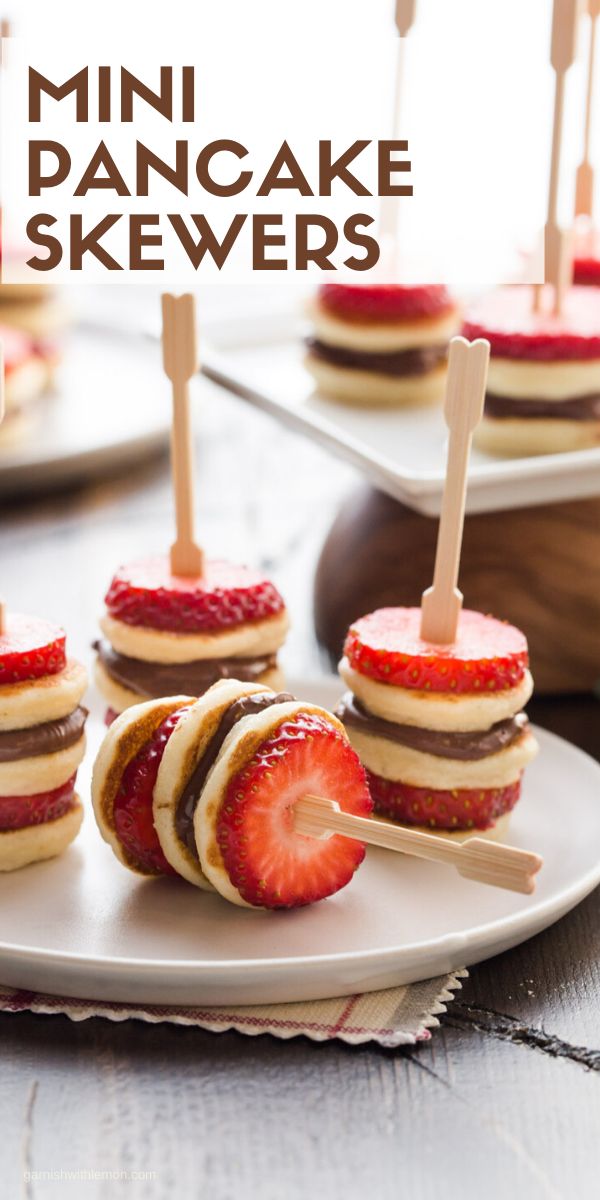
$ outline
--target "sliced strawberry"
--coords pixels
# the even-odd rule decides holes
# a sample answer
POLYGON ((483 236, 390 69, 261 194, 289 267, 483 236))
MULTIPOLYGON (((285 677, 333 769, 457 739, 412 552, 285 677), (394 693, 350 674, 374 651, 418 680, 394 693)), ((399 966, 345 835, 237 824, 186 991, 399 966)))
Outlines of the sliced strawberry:
POLYGON ((519 798, 521 784, 519 780, 504 788, 439 790, 417 787, 385 779, 367 771, 368 781, 376 813, 402 823, 446 830, 488 829, 494 825, 500 817, 512 810, 519 798))
POLYGON ((158 727, 139 753, 130 761, 124 772, 114 801, 113 816, 115 832, 128 857, 136 862, 142 872, 150 874, 177 874, 164 856, 153 821, 152 805, 153 791, 162 757, 169 739, 186 708, 182 707, 169 715, 158 727))
POLYGON ((600 286, 600 257, 582 256, 574 260, 573 268, 574 272, 574 283, 578 285, 589 286, 600 286))
POLYGON ((207 561, 203 577, 196 579, 172 576, 167 557, 157 557, 121 567, 114 576, 105 599, 110 616, 128 624, 176 632, 209 632, 264 619, 280 613, 284 608, 283 599, 273 584, 259 572, 219 561, 207 561))
POLYGON ((65 651, 66 637, 62 629, 42 619, 9 612, 7 616, 5 630, 0 636, 0 685, 12 684, 56 674, 66 667, 66 655, 65 651))
POLYGON ((560 315, 555 314, 547 295, 540 310, 534 312, 531 289, 521 286, 499 288, 486 295, 470 309, 466 316, 462 332, 470 340, 485 338, 490 342, 492 356, 536 361, 588 360, 600 358, 600 291, 574 286, 568 292, 560 315))
POLYGON ((416 318, 438 316, 451 311, 454 305, 448 290, 441 285, 347 284, 324 284, 319 289, 319 300, 326 309, 339 316, 352 320, 382 322, 416 318))
POLYGON ((261 746, 249 763, 230 780, 217 821, 216 836, 230 880, 248 903, 267 908, 287 908, 305 905, 332 895, 347 884, 364 857, 364 845, 360 842, 335 835, 325 841, 301 835, 294 831, 293 805, 304 796, 312 794, 337 800, 344 811, 367 816, 372 808, 364 771, 356 754, 344 737, 325 719, 317 714, 302 713, 281 724, 261 746))
POLYGON ((574 250, 573 279, 575 284, 600 286, 600 230, 594 227, 588 218, 579 217, 575 224, 574 239, 574 250))
POLYGON ((49 791, 26 796, 0 796, 0 831, 14 830, 55 820, 64 815, 73 807, 76 773, 69 780, 59 787, 49 791))
POLYGON ((27 363, 29 359, 33 357, 35 350, 34 344, 31 338, 18 330, 8 326, 0 325, 0 340, 3 348, 5 372, 7 379, 13 371, 27 363))
POLYGON ((522 679, 528 663, 527 643, 523 634, 513 626, 471 610, 463 610, 460 616, 457 639, 451 646, 439 646, 423 641, 420 636, 421 609, 417 608, 388 608, 378 610, 356 621, 349 630, 343 650, 351 665, 359 674, 387 684, 411 689, 463 693, 498 691, 515 686, 522 679))
POLYGON ((112 707, 107 707, 106 711, 105 709, 104 722, 105 726, 109 728, 117 718, 119 714, 112 707))

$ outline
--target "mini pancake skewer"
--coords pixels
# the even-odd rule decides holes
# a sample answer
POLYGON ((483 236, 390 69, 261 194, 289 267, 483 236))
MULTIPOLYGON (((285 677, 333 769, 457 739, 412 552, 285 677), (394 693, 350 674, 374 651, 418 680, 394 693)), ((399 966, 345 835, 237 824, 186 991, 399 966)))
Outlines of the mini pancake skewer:
POLYGON ((0 602, 0 871, 10 871, 60 854, 77 836, 83 817, 83 806, 75 789, 77 772, 85 753, 85 725, 87 711, 81 704, 87 681, 85 669, 73 659, 67 659, 65 631, 43 620, 10 612, 0 602))
POLYGON ((162 296, 163 332, 163 366, 172 388, 172 473, 176 536, 168 556, 164 554, 120 566, 114 574, 105 597, 106 611, 100 622, 103 637, 95 644, 97 655, 95 671, 97 685, 107 704, 107 722, 139 702, 175 694, 200 695, 220 678, 236 678, 276 686, 281 678, 276 656, 285 639, 289 623, 284 601, 272 582, 259 571, 206 557, 195 539, 193 454, 189 384, 199 367, 194 296, 162 296))
POLYGON ((463 597, 457 586, 464 520, 468 460, 473 433, 482 415, 490 345, 484 338, 471 343, 460 337, 451 343, 445 406, 446 420, 450 430, 446 479, 439 527, 433 586, 423 593, 421 608, 385 608, 354 621, 349 630, 339 671, 349 690, 336 710, 365 766, 376 813, 411 829, 422 827, 432 836, 456 842, 470 838, 475 830, 496 838, 519 797, 523 770, 538 750, 522 708, 532 692, 526 639, 519 630, 489 616, 462 608, 463 597))
MULTIPOLYGON (((391 126, 391 137, 399 141, 401 132, 402 90, 403 84, 405 47, 404 40, 408 35, 414 23, 416 14, 416 0, 395 0, 395 23, 398 35, 395 60, 392 119, 391 126)), ((391 267, 395 264, 397 251, 398 215, 398 197, 389 196, 382 198, 380 212, 380 240, 383 250, 384 261, 391 267)))
POLYGON ((399 829, 372 818, 365 773, 340 722, 323 708, 253 685, 221 680, 196 702, 181 696, 140 705, 121 715, 108 732, 93 771, 93 805, 102 834, 125 866, 144 875, 178 874, 201 889, 213 890, 242 907, 293 908, 328 897, 347 885, 362 860, 366 843, 457 867, 466 878, 529 894, 542 860, 526 851, 487 843, 474 836, 462 844, 446 842, 426 833, 399 829), (315 795, 314 788, 328 792, 326 796, 315 795))
MULTIPOLYGON (((580 0, 554 0, 551 42, 550 61, 555 74, 555 93, 551 161, 549 181, 547 218, 544 233, 545 279, 553 285, 553 311, 557 316, 561 313, 564 301, 572 276, 572 241, 571 232, 561 228, 558 219, 558 202, 562 154, 566 76, 576 58, 578 23, 580 8, 580 0)), ((535 285, 533 292, 533 304, 535 312, 541 309, 544 293, 541 285, 535 285)))
POLYGON ((592 217, 593 212, 594 186, 594 171, 590 156, 591 133, 594 89, 594 74, 596 51, 597 26, 600 15, 600 0, 588 0, 586 5, 590 20, 590 31, 587 70, 586 98, 584 114, 584 134, 583 157, 576 174, 575 215, 592 217))
POLYGON ((600 16, 600 0, 587 0, 585 6, 589 19, 589 37, 586 91, 583 121, 583 147, 582 160, 577 168, 575 196, 574 283, 581 285, 600 286, 600 233, 593 219, 595 183, 594 169, 591 157, 592 120, 595 102, 595 74, 597 51, 597 29, 600 16))

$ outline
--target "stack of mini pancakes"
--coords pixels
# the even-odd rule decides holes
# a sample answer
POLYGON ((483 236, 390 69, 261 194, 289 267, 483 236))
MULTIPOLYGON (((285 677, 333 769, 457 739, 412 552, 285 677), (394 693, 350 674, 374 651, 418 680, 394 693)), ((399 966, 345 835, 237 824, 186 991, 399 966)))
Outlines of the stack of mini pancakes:
POLYGON ((285 639, 289 624, 285 603, 273 583, 258 572, 221 562, 206 562, 203 576, 196 580, 172 577, 167 559, 158 557, 118 569, 106 595, 106 612, 100 622, 103 638, 97 643, 96 682, 108 706, 107 720, 142 700, 180 694, 200 696, 218 679, 231 678, 278 688, 283 680, 276 656, 285 639))
POLYGON ((315 381, 320 394, 344 403, 369 406, 420 406, 442 401, 444 392, 449 341, 458 331, 460 319, 456 304, 444 286, 362 285, 322 285, 309 308, 312 331, 307 343, 306 366, 315 381))
POLYGON ((67 659, 64 631, 45 621, 12 613, 7 616, 4 630, 0 637, 0 870, 7 871, 54 856, 66 848, 78 832, 83 816, 83 809, 75 790, 76 774, 85 752, 84 724, 87 714, 81 703, 87 682, 86 671, 75 659, 67 659))

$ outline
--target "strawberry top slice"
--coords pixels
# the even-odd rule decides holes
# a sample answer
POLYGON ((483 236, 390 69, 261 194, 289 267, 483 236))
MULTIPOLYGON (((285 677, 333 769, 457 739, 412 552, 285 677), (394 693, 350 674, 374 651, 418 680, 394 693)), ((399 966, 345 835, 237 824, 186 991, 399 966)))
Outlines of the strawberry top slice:
POLYGON ((360 674, 387 684, 411 689, 461 693, 498 691, 515 686, 522 679, 528 664, 528 652, 526 638, 517 628, 494 618, 469 610, 461 611, 456 642, 449 647, 437 646, 421 640, 420 633, 421 608, 383 608, 358 620, 350 627, 343 650, 351 665, 360 674))
POLYGON ((535 361, 555 361, 600 359, 600 290, 593 291, 585 287, 572 287, 567 294, 561 315, 555 315, 545 291, 542 311, 533 311, 531 288, 522 286, 503 287, 487 294, 467 312, 463 326, 463 335, 470 340, 485 338, 490 342, 492 356, 535 361))
POLYGON ((120 567, 113 578, 105 598, 109 615, 127 624, 175 632, 211 632, 274 616, 284 610, 284 601, 272 582, 258 571, 216 560, 206 562, 203 576, 195 579, 171 575, 168 557, 158 556, 146 560, 120 567))
POLYGON ((43 619, 10 612, 6 619, 4 632, 0 636, 0 686, 32 680, 59 673, 66 667, 66 635, 62 629, 43 619))
POLYGON ((576 222, 574 242, 574 252, 573 275, 575 284, 596 286, 600 285, 600 231, 594 227, 587 218, 581 218, 576 222))
POLYGON ((579 285, 586 286, 600 286, 600 253, 596 258, 583 256, 575 258, 573 264, 574 278, 574 282, 579 285))
POLYGON ((341 317, 358 321, 391 322, 415 318, 439 316, 452 310, 454 306, 452 299, 446 287, 439 285, 355 284, 327 284, 321 286, 318 293, 319 299, 324 308, 341 317))

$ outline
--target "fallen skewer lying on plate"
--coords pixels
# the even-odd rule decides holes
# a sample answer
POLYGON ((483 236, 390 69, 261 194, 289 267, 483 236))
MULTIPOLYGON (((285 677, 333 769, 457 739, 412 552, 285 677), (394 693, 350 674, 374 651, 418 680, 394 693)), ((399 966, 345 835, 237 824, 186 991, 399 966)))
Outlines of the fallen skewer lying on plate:
POLYGON ((340 722, 325 709, 257 685, 222 680, 196 701, 182 696, 153 701, 131 708, 115 720, 105 737, 95 765, 92 790, 95 813, 102 835, 126 867, 145 875, 178 875, 239 905, 273 909, 298 907, 330 896, 349 883, 369 843, 455 866, 467 878, 524 893, 531 892, 542 860, 533 853, 473 838, 459 844, 422 832, 397 828, 371 817, 372 804, 364 770, 340 722))

